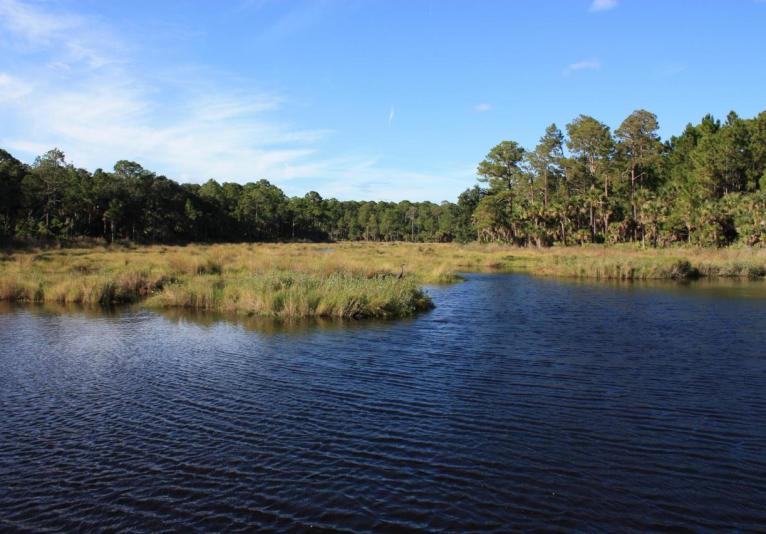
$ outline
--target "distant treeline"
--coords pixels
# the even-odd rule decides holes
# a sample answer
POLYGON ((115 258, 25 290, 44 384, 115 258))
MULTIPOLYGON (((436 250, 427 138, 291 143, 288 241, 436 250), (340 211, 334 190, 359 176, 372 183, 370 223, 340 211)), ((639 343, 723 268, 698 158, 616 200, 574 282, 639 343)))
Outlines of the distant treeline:
POLYGON ((0 239, 28 242, 68 241, 78 238, 103 238, 108 241, 127 240, 144 243, 273 241, 288 240, 366 240, 467 241, 477 236, 471 224, 471 216, 478 200, 478 190, 464 194, 458 203, 364 202, 325 199, 313 191, 302 197, 288 197, 276 186, 265 180, 243 184, 210 180, 203 184, 181 184, 147 170, 137 163, 122 160, 116 163, 111 173, 98 169, 92 173, 67 163, 63 152, 56 148, 37 158, 31 166, 22 163, 0 148, 0 239))
POLYGON ((82 170, 66 162, 63 152, 55 148, 27 166, 0 149, 0 241, 56 241, 84 237, 152 243, 199 241, 347 240, 494 241, 526 245, 640 242, 651 247, 683 242, 706 246, 723 246, 738 242, 754 246, 766 243, 766 111, 749 120, 730 112, 723 124, 709 115, 664 143, 659 139, 656 115, 640 109, 625 119, 615 131, 592 117, 581 115, 565 127, 566 135, 555 125, 548 126, 538 145, 529 151, 514 141, 501 141, 478 166, 479 184, 461 194, 456 203, 344 201, 325 199, 313 191, 302 197, 287 197, 279 188, 265 180, 247 184, 208 182, 201 184, 180 184, 129 161, 119 161, 111 172, 82 170))

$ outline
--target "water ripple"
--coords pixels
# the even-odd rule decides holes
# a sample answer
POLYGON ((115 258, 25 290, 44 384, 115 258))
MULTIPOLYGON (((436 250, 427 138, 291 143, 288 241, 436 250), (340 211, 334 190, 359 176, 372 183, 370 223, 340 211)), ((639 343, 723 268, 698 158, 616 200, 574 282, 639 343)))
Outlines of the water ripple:
POLYGON ((201 325, 137 309, 107 316, 57 315, 22 307, 0 315, 0 530, 19 531, 317 531, 350 532, 559 530, 604 531, 761 530, 766 523, 766 313, 766 300, 733 298, 722 292, 560 283, 521 276, 471 275, 465 284, 431 290, 438 308, 412 321, 261 331, 226 322, 201 325))

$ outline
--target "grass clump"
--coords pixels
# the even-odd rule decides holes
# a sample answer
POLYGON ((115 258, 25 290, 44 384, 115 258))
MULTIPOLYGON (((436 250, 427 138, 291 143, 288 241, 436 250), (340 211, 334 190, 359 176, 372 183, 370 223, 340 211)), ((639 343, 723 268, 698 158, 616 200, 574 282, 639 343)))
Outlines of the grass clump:
POLYGON ((275 270, 251 276, 237 276, 205 280, 201 277, 183 280, 170 285, 149 300, 147 305, 163 307, 184 307, 279 318, 318 317, 351 318, 374 317, 397 317, 408 316, 431 307, 431 299, 411 280, 399 280, 392 278, 370 278, 350 273, 313 274, 275 270))
MULTIPOLYGON (((408 316, 432 306, 430 299, 420 288, 421 278, 401 265, 395 266, 385 250, 378 249, 376 262, 370 262, 366 255, 370 250, 355 247, 353 256, 337 255, 310 245, 199 245, 184 247, 141 247, 103 250, 89 249, 19 253, 15 258, 0 265, 0 300, 108 305, 142 301, 148 306, 168 308, 176 307, 282 318, 321 317, 346 318, 408 316)), ((450 277, 449 272, 433 270, 432 277, 450 277)))

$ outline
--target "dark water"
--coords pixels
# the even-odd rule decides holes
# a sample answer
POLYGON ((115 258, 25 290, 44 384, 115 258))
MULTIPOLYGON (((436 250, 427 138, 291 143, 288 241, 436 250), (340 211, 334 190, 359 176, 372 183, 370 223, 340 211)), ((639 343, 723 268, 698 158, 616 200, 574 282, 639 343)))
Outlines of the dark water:
POLYGON ((432 312, 404 322, 311 325, 295 329, 264 328, 201 317, 163 316, 141 309, 106 315, 19 309, 0 314, 0 530, 98 530, 171 531, 333 530, 354 531, 555 529, 589 531, 766 530, 766 300, 763 286, 603 286, 540 280, 520 275, 471 275, 468 283, 431 290, 438 307, 432 312))

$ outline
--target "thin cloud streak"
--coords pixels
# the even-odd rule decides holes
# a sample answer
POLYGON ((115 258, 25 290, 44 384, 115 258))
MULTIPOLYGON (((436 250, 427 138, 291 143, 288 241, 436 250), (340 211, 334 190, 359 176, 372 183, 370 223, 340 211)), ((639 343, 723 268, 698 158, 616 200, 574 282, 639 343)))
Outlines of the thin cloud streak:
POLYGON ((573 63, 569 65, 564 69, 562 73, 564 76, 568 76, 572 74, 580 71, 593 70, 600 70, 602 66, 601 62, 596 59, 591 59, 589 60, 585 60, 573 63))
POLYGON ((593 0, 590 6, 589 11, 594 12, 598 12, 607 11, 615 8, 619 5, 617 0, 593 0))

